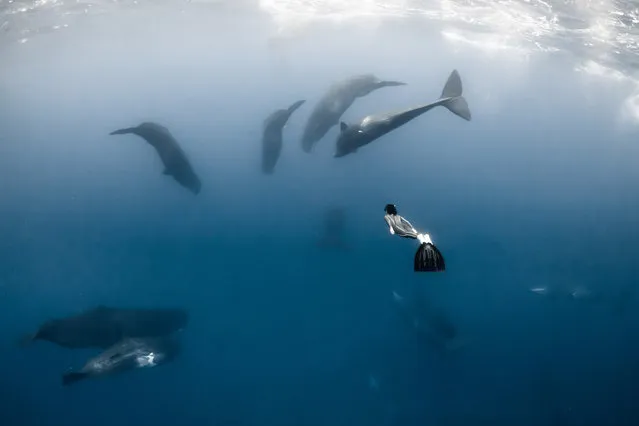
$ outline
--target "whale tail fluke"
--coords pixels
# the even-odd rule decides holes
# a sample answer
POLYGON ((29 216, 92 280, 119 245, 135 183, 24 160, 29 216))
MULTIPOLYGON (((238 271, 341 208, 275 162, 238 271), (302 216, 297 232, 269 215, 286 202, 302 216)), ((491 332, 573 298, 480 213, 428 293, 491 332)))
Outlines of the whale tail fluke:
POLYGON ((343 238, 332 236, 324 236, 315 242, 315 246, 321 249, 328 250, 342 250, 347 251, 351 250, 351 246, 342 239, 343 238))
POLYGON ((137 128, 138 127, 132 127, 128 128, 125 128, 116 130, 109 133, 109 135, 116 135, 129 134, 134 133, 137 128))
POLYGON ((448 79, 441 94, 442 105, 456 115, 468 121, 471 121, 471 113, 466 100, 462 95, 463 88, 460 76, 457 70, 453 70, 448 79))
POLYGON ((396 81, 384 80, 382 81, 381 81, 377 84, 379 88, 385 87, 389 87, 402 86, 407 85, 407 83, 399 81, 396 81))
POLYGON ((272 176, 274 173, 274 167, 273 167, 269 164, 262 163, 262 174, 268 176, 272 176))
POLYGON ((26 334, 18 337, 15 342, 16 346, 23 348, 29 346, 35 339, 36 338, 36 334, 32 333, 30 334, 26 334))
POLYGON ((431 242, 422 242, 418 248, 414 258, 414 272, 441 272, 445 271, 445 262, 443 256, 437 247, 431 242))
POLYGON ((62 377, 62 382, 63 386, 68 386, 73 384, 81 380, 85 379, 88 375, 88 373, 78 372, 71 372, 64 374, 62 377))

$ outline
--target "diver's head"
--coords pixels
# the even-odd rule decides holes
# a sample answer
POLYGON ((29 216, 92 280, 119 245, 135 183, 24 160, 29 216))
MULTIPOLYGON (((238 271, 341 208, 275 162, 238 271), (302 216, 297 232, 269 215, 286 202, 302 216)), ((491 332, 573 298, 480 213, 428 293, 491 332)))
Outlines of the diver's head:
POLYGON ((387 214, 392 215, 397 215, 397 210, 395 205, 393 204, 387 204, 384 209, 387 214))

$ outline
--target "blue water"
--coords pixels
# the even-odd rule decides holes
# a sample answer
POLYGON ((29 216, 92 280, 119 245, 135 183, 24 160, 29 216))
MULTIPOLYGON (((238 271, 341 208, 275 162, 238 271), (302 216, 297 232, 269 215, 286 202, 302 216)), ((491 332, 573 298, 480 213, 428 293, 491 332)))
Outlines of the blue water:
POLYGON ((272 43, 273 23, 265 14, 237 9, 129 7, 91 14, 82 3, 27 2, 35 8, 6 15, 0 51, 0 423, 4 425, 352 425, 639 425, 638 380, 637 250, 639 209, 636 125, 627 109, 634 87, 628 72, 622 81, 576 71, 582 51, 487 50, 468 43, 456 44, 441 36, 453 26, 414 19, 322 21, 306 25, 304 34, 272 43), (184 307, 192 316, 183 336, 185 349, 175 363, 62 388, 60 376, 69 369, 79 369, 96 350, 68 350, 43 341, 18 349, 14 340, 51 318, 74 314, 100 304, 127 307, 184 307), (453 68, 459 71, 474 120, 467 123, 440 107, 349 156, 331 158, 337 131, 334 127, 309 155, 300 150, 301 131, 312 108, 331 82, 363 72, 409 83, 406 87, 382 89, 356 101, 343 117, 345 121, 435 100, 453 68), (165 175, 155 152, 140 138, 108 136, 109 131, 151 120, 164 124, 181 143, 204 185, 196 197, 165 175), (468 344, 459 350, 446 354, 425 343, 399 316, 391 292, 409 296, 416 290, 448 315, 468 344), (382 216, 386 203, 393 203, 419 229, 429 233, 447 258, 447 271, 440 274, 413 273, 414 243, 389 235, 382 216), (284 147, 273 177, 260 174, 260 126, 268 113, 306 98, 284 131, 284 147), (350 252, 318 249, 326 209, 343 206, 350 252), (598 297, 554 299, 530 292, 532 288, 587 289, 598 297))

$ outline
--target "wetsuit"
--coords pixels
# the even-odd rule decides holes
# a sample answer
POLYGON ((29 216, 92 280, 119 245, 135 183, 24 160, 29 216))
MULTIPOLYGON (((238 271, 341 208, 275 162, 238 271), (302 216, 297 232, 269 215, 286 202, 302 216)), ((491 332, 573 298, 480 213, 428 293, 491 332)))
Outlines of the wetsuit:
POLYGON ((408 220, 397 214, 386 214, 384 218, 389 227, 389 232, 393 235, 397 235, 401 237, 415 239, 419 240, 420 243, 432 243, 432 242, 428 234, 419 234, 408 220))

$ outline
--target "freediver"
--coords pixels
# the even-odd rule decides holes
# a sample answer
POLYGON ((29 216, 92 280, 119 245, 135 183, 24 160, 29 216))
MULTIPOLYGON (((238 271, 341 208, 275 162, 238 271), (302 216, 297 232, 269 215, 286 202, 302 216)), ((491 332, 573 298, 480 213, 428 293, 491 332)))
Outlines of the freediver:
POLYGON ((389 227, 389 232, 393 235, 397 235, 404 238, 417 239, 420 244, 415 255, 414 262, 414 272, 440 272, 445 271, 445 261, 439 249, 435 246, 428 233, 422 234, 417 231, 408 220, 399 215, 394 204, 387 204, 385 208, 386 214, 384 218, 389 227))

